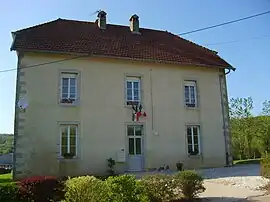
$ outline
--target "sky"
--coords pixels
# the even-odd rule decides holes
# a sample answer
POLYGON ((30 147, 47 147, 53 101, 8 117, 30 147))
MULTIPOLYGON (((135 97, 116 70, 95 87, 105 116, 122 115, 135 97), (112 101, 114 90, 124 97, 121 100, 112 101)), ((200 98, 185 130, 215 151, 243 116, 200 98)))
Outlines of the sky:
MULTIPOLYGON (((108 23, 114 24, 129 25, 129 19, 131 15, 136 14, 140 17, 140 27, 164 30, 177 34, 209 26, 268 11, 270 10, 270 0, 201 0, 168 0, 164 1, 146 0, 135 0, 131 1, 119 0, 56 0, 38 0, 26 0, 22 1, 16 0, 11 1, 2 1, 0 8, 0 70, 16 68, 17 60, 17 56, 15 52, 10 52, 10 48, 12 41, 11 32, 31 26, 60 18, 88 21, 93 21, 97 18, 93 13, 100 9, 107 11, 108 23)), ((254 103, 254 115, 259 114, 264 100, 270 100, 270 13, 259 17, 216 28, 183 36, 185 38, 199 44, 214 50, 218 51, 219 55, 237 69, 235 72, 231 72, 227 78, 229 97, 245 97, 252 96, 254 103)), ((16 71, 0 73, 0 133, 13 133, 15 102, 15 91, 16 71)))

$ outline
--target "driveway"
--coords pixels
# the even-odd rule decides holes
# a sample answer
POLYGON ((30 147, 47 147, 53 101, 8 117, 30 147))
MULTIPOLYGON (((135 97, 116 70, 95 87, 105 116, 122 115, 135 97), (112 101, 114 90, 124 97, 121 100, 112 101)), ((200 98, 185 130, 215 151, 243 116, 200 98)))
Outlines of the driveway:
POLYGON ((209 199, 214 202, 225 201, 249 201, 251 202, 267 200, 269 202, 270 202, 269 197, 268 200, 264 198, 260 199, 253 197, 261 196, 265 194, 260 188, 262 186, 268 183, 268 180, 260 176, 260 165, 243 165, 239 166, 230 167, 222 168, 218 168, 197 170, 205 179, 204 184, 205 182, 206 191, 200 197, 205 197, 209 199))
MULTIPOLYGON (((269 198, 266 199, 264 198, 261 199, 257 197, 266 194, 259 188, 268 183, 268 180, 260 176, 260 165, 252 165, 241 165, 232 167, 228 167, 205 169, 201 169, 196 171, 200 174, 205 178, 204 182, 206 190, 200 197, 206 198, 208 202, 232 202, 236 201, 247 202, 270 202, 269 198)), ((134 174, 140 179, 143 175, 159 173, 156 171, 152 172, 147 172, 131 173, 134 174)), ((171 174, 176 173, 172 171, 167 171, 164 173, 171 174)))

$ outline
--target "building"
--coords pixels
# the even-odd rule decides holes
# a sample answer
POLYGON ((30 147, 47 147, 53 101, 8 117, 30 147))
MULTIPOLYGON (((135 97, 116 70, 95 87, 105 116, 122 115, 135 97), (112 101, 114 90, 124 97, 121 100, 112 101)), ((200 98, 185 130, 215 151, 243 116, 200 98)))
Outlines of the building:
POLYGON ((12 153, 9 153, 5 154, 1 154, 0 157, 0 168, 2 168, 11 169, 12 167, 12 160, 13 156, 12 158, 13 154, 12 153))
POLYGON ((163 165, 168 165, 174 170, 177 162, 183 162, 185 167, 214 167, 232 164, 230 145, 230 133, 228 125, 228 106, 226 82, 226 74, 235 68, 218 56, 216 52, 195 44, 169 32, 142 28, 139 27, 139 16, 133 15, 130 19, 130 26, 111 25, 106 22, 106 12, 100 11, 96 22, 88 22, 60 19, 17 31, 12 33, 13 39, 11 50, 17 51, 18 59, 15 122, 14 178, 18 179, 25 176, 38 175, 60 175, 104 174, 107 169, 107 158, 113 158, 117 163, 115 168, 118 172, 131 171, 139 171, 158 168, 163 165))

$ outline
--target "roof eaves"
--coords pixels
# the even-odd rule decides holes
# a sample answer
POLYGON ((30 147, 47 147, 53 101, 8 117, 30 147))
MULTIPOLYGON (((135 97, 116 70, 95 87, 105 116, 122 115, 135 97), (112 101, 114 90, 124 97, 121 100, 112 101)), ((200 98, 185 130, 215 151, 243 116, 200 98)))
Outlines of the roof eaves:
POLYGON ((76 57, 73 59, 77 59, 85 57, 107 58, 113 59, 126 60, 131 60, 140 62, 144 62, 160 64, 164 64, 179 65, 183 66, 184 65, 189 66, 193 66, 209 68, 216 68, 227 69, 231 69, 234 71, 235 68, 221 65, 209 65, 199 64, 183 63, 171 61, 159 60, 147 59, 143 59, 124 57, 109 56, 103 55, 98 55, 89 53, 89 54, 84 53, 68 52, 51 51, 37 50, 21 49, 17 49, 15 50, 19 52, 21 51, 26 52, 47 53, 56 54, 69 55, 82 56, 80 57, 76 57))

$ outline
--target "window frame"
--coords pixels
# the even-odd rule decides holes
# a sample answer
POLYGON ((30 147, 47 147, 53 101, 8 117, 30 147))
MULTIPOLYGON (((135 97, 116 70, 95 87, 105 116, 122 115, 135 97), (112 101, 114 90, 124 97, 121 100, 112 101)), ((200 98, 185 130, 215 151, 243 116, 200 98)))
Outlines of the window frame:
POLYGON ((184 92, 183 91, 184 95, 184 99, 185 107, 190 108, 198 108, 198 94, 197 81, 195 80, 185 80, 184 83, 184 90, 183 88, 184 92), (191 87, 194 87, 194 101, 196 102, 192 103, 191 99, 192 101, 191 92, 191 87), (189 90, 188 93, 188 103, 187 101, 186 92, 186 88, 187 86, 189 90), (194 106, 191 105, 195 104, 194 105, 194 106))
POLYGON ((144 141, 145 125, 143 124, 137 124, 127 123, 126 126, 126 136, 128 143, 127 141, 126 147, 127 155, 130 156, 144 156, 144 149, 145 151, 144 145, 145 145, 144 141), (133 139, 134 153, 135 154, 130 154, 129 147, 129 139, 133 139), (136 144, 137 139, 140 139, 140 154, 137 153, 136 144), (136 127, 140 128, 141 135, 136 135, 136 127), (132 135, 129 135, 128 132, 128 128, 132 128, 132 135))
POLYGON ((186 136, 187 150, 187 154, 190 156, 200 156, 201 154, 201 129, 200 125, 186 125, 186 136), (189 152, 189 148, 190 144, 192 147, 192 152, 196 151, 195 150, 195 145, 198 145, 198 152, 197 154, 193 154, 189 152), (195 142, 194 139, 194 128, 197 128, 197 139, 198 143, 197 144, 193 143, 195 142), (188 136, 189 136, 188 132, 188 128, 191 128, 191 142, 192 140, 191 145, 188 140, 189 139, 188 136))
POLYGON ((137 76, 126 76, 125 83, 125 104, 126 106, 130 106, 134 103, 139 104, 137 103, 142 103, 142 78, 137 76), (128 85, 127 87, 128 82, 131 82, 132 84, 132 89, 131 87, 132 93, 132 99, 130 100, 128 100, 128 85), (134 82, 138 82, 138 100, 135 100, 134 97, 135 97, 134 94, 134 82))
POLYGON ((60 93, 59 100, 60 104, 67 105, 73 105, 77 104, 79 96, 78 95, 78 83, 79 73, 77 72, 72 72, 74 71, 69 72, 63 71, 65 72, 61 72, 60 79, 60 93), (63 79, 66 79, 64 78, 68 79, 68 96, 70 97, 70 90, 71 86, 70 81, 71 78, 75 78, 75 97, 73 101, 69 100, 70 98, 64 98, 63 95, 63 79), (65 99, 66 99, 66 101, 62 101, 65 99))
POLYGON ((75 126, 75 142, 76 140, 75 149, 75 155, 71 158, 69 159, 74 159, 78 158, 78 135, 79 125, 74 123, 60 123, 60 138, 59 151, 59 155, 61 159, 68 159, 70 158, 65 158, 62 153, 62 132, 64 128, 65 130, 66 126, 68 130, 67 137, 67 146, 66 144, 67 149, 67 153, 69 153, 71 148, 70 141, 70 128, 75 126))

